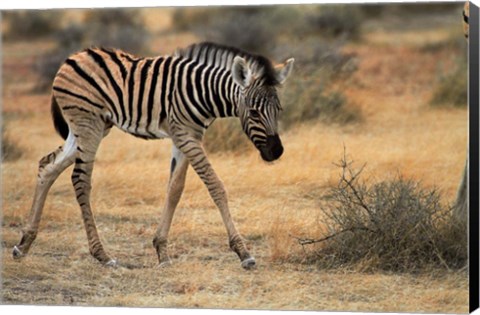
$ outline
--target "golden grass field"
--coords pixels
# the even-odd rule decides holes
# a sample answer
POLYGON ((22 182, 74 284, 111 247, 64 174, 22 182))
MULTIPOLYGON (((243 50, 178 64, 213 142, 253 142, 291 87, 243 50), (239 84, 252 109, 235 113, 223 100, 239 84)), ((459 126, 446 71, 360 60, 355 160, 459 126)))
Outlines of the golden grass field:
MULTIPOLYGON (((169 238, 169 249, 174 265, 159 270, 152 240, 163 204, 169 174, 170 140, 144 141, 114 130, 103 142, 98 153, 93 178, 92 203, 100 235, 107 250, 122 263, 131 265, 133 269, 101 267, 90 255, 80 213, 70 181, 70 169, 60 176, 49 194, 38 236, 27 257, 20 262, 13 261, 10 250, 20 239, 22 225, 28 214, 34 189, 38 162, 41 157, 63 143, 51 124, 49 95, 27 93, 36 78, 29 68, 35 54, 47 48, 40 42, 3 43, 3 111, 8 137, 24 151, 20 160, 2 163, 2 286, 3 303, 17 304, 176 307, 385 312, 423 312, 464 313, 468 311, 468 276, 466 272, 436 270, 419 274, 373 273, 353 268, 325 270, 301 262, 305 254, 293 237, 318 237, 323 229, 319 197, 329 185, 337 182, 340 170, 332 163, 342 158, 344 145, 349 155, 360 165, 367 162, 364 176, 381 180, 399 175, 420 180, 427 187, 435 186, 440 189, 445 203, 453 202, 464 165, 468 130, 466 109, 434 108, 428 105, 439 72, 451 66, 452 58, 447 50, 429 51, 420 49, 426 37, 433 43, 443 41, 453 33, 462 36, 461 29, 448 24, 434 30, 393 32, 372 29, 361 42, 346 45, 344 49, 356 52, 360 66, 345 91, 352 106, 359 106, 363 115, 362 122, 343 126, 319 123, 306 124, 292 129, 282 135, 285 151, 281 159, 273 164, 264 164, 253 146, 245 152, 210 155, 213 166, 227 187, 232 215, 259 265, 254 271, 243 271, 235 254, 229 250, 226 232, 220 217, 204 186, 190 168, 186 188, 175 215, 169 238)), ((191 34, 176 36, 156 39, 154 44, 162 53, 195 39, 191 34)))

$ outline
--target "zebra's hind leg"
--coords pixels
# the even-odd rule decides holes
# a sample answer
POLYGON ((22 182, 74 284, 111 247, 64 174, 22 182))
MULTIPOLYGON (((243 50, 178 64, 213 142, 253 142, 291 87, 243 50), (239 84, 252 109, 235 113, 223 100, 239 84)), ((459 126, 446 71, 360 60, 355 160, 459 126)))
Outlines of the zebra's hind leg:
POLYGON ((39 225, 46 198, 49 190, 52 185, 61 173, 69 166, 73 163, 76 149, 75 137, 70 133, 63 147, 59 147, 58 149, 43 157, 39 162, 39 168, 36 188, 30 213, 29 219, 27 225, 23 230, 23 234, 19 244, 14 247, 13 252, 13 257, 17 259, 21 258, 27 254, 31 246, 37 235, 39 225))
POLYGON ((95 156, 99 145, 107 129, 101 121, 92 121, 87 124, 88 128, 80 128, 78 123, 76 130, 78 147, 74 167, 71 178, 75 192, 77 201, 80 207, 89 245, 89 250, 92 256, 105 266, 117 267, 117 261, 109 256, 105 251, 101 242, 98 234, 94 217, 91 208, 90 202, 91 184, 91 180, 95 156))
POLYGON ((153 241, 153 245, 156 249, 160 266, 165 266, 170 264, 171 262, 167 252, 167 240, 174 213, 183 192, 185 183, 186 175, 188 167, 188 162, 183 153, 181 153, 174 145, 173 147, 169 181, 166 201, 164 209, 161 215, 160 222, 153 241))

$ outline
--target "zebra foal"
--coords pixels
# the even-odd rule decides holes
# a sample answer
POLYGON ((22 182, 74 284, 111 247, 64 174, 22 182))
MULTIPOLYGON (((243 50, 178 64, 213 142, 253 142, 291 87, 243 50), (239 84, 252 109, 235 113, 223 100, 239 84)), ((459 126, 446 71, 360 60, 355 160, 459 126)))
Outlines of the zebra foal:
POLYGON ((215 118, 228 117, 238 117, 244 131, 259 151, 264 161, 277 160, 284 153, 277 129, 277 120, 281 108, 276 89, 288 78, 293 66, 293 59, 288 59, 285 63, 275 66, 267 58, 230 47, 209 43, 199 43, 177 51, 174 55, 151 58, 139 58, 118 50, 98 48, 90 48, 69 57, 60 68, 53 82, 51 109, 55 128, 66 143, 40 160, 37 183, 29 219, 19 243, 13 250, 13 256, 18 259, 26 255, 36 237, 47 193, 56 179, 67 167, 74 164, 71 178, 86 230, 90 253, 102 264, 115 266, 117 262, 104 249, 99 237, 90 204, 91 179, 95 156, 100 143, 113 126, 135 136, 146 139, 171 138, 173 143, 170 176, 165 205, 153 242, 161 265, 170 263, 167 251, 167 238, 174 212, 183 192, 187 170, 189 163, 206 186, 210 195, 220 212, 228 234, 230 248, 240 257, 242 267, 247 269, 255 266, 255 260, 248 251, 230 215, 225 188, 210 164, 202 145, 202 139, 205 131, 215 118))

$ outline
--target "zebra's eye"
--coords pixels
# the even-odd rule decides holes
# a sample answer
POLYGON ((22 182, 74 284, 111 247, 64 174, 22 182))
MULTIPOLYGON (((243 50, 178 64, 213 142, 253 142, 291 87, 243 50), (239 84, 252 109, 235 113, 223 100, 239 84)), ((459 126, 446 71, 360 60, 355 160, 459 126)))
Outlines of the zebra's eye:
POLYGON ((258 111, 254 109, 250 109, 249 113, 251 118, 252 118, 256 119, 260 117, 260 115, 258 111))

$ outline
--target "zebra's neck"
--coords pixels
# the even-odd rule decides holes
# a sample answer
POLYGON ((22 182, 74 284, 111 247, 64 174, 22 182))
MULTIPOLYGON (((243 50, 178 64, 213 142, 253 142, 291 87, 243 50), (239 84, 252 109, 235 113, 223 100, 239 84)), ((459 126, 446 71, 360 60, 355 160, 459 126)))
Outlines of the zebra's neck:
POLYGON ((240 92, 240 86, 234 83, 231 71, 234 59, 237 56, 244 58, 257 73, 261 73, 264 78, 267 82, 272 82, 276 80, 275 73, 269 60, 262 56, 251 54, 236 48, 211 43, 206 42, 191 45, 185 48, 177 50, 175 55, 191 61, 195 66, 197 73, 202 73, 202 76, 195 75, 196 86, 201 80, 205 85, 200 89, 197 88, 197 93, 201 94, 200 98, 203 98, 203 105, 210 109, 212 118, 238 116, 238 108, 240 92))
POLYGON ((230 69, 212 69, 213 74, 215 74, 212 79, 210 85, 212 88, 213 103, 212 101, 211 105, 214 118, 233 117, 238 116, 238 103, 240 92, 240 88, 233 80, 230 69))
POLYGON ((169 107, 173 109, 170 114, 179 122, 185 125, 189 125, 193 128, 205 128, 216 118, 229 116, 232 112, 232 101, 231 94, 225 87, 228 83, 228 73, 222 69, 201 63, 196 60, 181 57, 177 58, 173 57, 171 69, 172 69, 174 84, 170 98, 176 105, 169 107))

